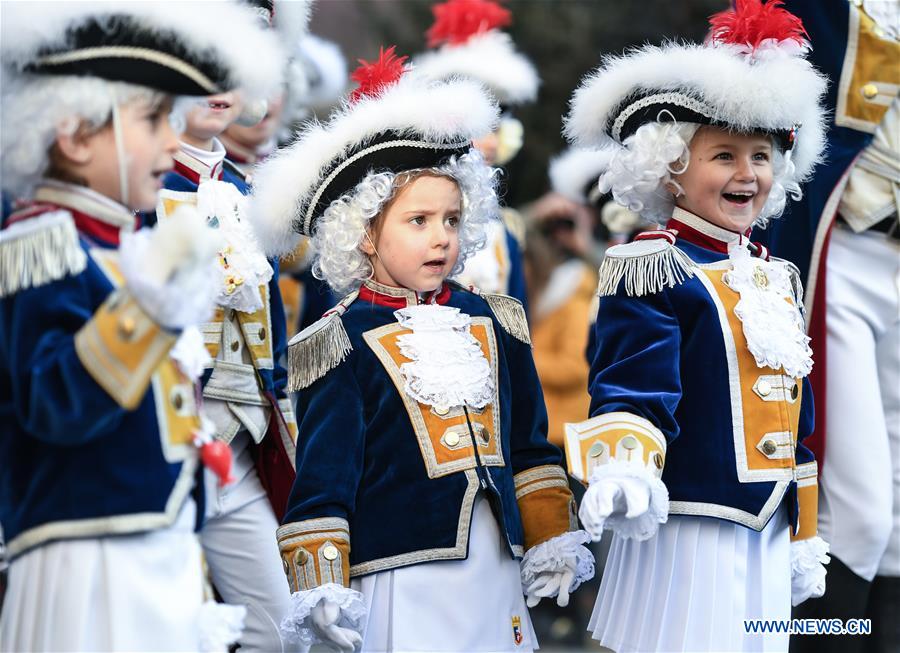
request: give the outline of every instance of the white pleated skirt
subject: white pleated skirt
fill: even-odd
[[[787,634],[745,635],[744,619],[789,619],[791,608],[790,540],[785,510],[782,505],[762,532],[758,532],[727,521],[705,517],[671,516],[654,537],[641,543],[614,536],[589,628],[600,643],[618,653],[656,651],[788,651]]]
[[[522,592],[519,563],[508,555],[497,522],[486,500],[479,495],[473,508],[468,559],[425,563],[373,574],[352,580],[351,586],[363,594],[369,611],[362,650],[369,653],[450,653],[520,653],[538,648]]]
[[[173,527],[141,534],[57,541],[36,548],[15,559],[9,567],[9,585],[0,622],[0,651],[197,651],[200,643],[198,618],[203,599],[203,579],[200,547],[192,530],[197,507],[189,500]]]

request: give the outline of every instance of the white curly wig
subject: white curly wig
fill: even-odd
[[[685,172],[690,164],[690,143],[701,125],[687,122],[657,121],[642,125],[617,148],[599,182],[601,192],[611,192],[616,202],[640,214],[647,222],[664,224],[671,217],[676,198],[666,185],[673,186],[681,193],[681,188],[673,176]],[[796,180],[794,165],[777,147],[773,146],[773,184],[766,202],[754,223],[756,227],[764,228],[769,220],[782,215],[788,196],[798,200],[801,196],[800,187]]]
[[[3,128],[0,133],[0,180],[3,190],[19,198],[30,198],[37,184],[43,176],[49,164],[49,151],[55,140],[58,132],[72,134],[83,122],[91,129],[98,129],[110,121],[113,106],[145,101],[152,105],[160,102],[167,96],[150,88],[119,82],[112,82],[93,77],[21,75],[5,75],[0,96],[3,108]]]
[[[428,174],[450,178],[458,184],[462,198],[462,210],[459,229],[459,256],[450,276],[458,274],[469,257],[485,246],[487,222],[500,218],[497,191],[497,170],[486,165],[480,153],[473,149],[464,155],[451,157],[443,164],[435,168],[400,172],[370,171],[352,191],[333,201],[318,220],[312,238],[312,248],[314,252],[313,275],[327,282],[336,293],[343,294],[354,290],[374,274],[369,257],[361,248],[369,227],[387,204],[408,183],[422,174]]]

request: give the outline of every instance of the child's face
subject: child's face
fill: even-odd
[[[238,94],[233,91],[207,97],[189,110],[186,117],[186,125],[184,135],[195,142],[203,142],[208,141],[220,135],[233,122],[238,118],[242,110],[242,106]]]
[[[283,108],[283,95],[279,95],[268,102],[267,112],[263,120],[252,126],[247,126],[234,123],[228,126],[225,133],[240,144],[253,149],[258,148],[268,143],[273,137],[278,128]]]
[[[121,196],[118,157],[113,127],[109,125],[85,137],[78,153],[79,159],[73,168],[74,172],[87,183],[88,187],[137,211],[149,211],[154,209],[164,174],[173,168],[174,162],[173,156],[178,149],[178,139],[169,122],[171,99],[155,105],[145,100],[138,100],[119,107],[128,195],[127,199]]]
[[[443,177],[424,175],[403,186],[381,215],[381,225],[373,239],[374,245],[366,238],[361,246],[370,257],[377,282],[397,287],[404,287],[421,293],[438,289],[455,265],[459,254],[458,230],[461,211],[461,196],[458,186],[453,180]]]
[[[770,137],[760,134],[736,134],[714,127],[705,126],[698,129],[690,144],[690,159],[686,172],[672,177],[683,187],[684,194],[676,198],[676,205],[718,226],[736,232],[743,232],[751,226],[763,208],[773,183],[772,144]]]

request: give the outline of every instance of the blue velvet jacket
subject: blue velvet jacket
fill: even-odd
[[[28,270],[4,269],[0,291],[0,516],[11,557],[54,540],[148,531],[170,525],[195,487],[199,461],[191,436],[199,424],[192,385],[167,354],[178,336],[159,327],[139,308],[121,282],[116,249],[120,228],[134,229],[136,219],[128,210],[85,188],[52,182],[37,189],[37,203],[7,217],[0,252],[4,262],[38,247],[40,258],[20,258],[31,262]]]
[[[795,536],[802,540],[815,534],[816,508],[816,463],[803,441],[813,430],[812,390],[800,373],[790,376],[782,369],[758,364],[749,348],[744,326],[734,310],[741,296],[724,275],[733,269],[726,244],[740,237],[677,209],[666,233],[655,234],[661,240],[645,240],[611,249],[601,269],[601,292],[604,277],[612,282],[601,295],[595,328],[596,349],[590,372],[591,419],[566,433],[571,473],[587,481],[595,467],[614,460],[635,460],[662,479],[669,493],[669,514],[714,516],[761,531],[786,496]],[[773,260],[755,268],[753,283],[764,289],[775,265],[796,278],[796,272],[784,262]],[[647,277],[657,264],[669,265],[670,275],[654,287]],[[773,300],[799,303],[799,290]],[[611,274],[619,264],[626,279]],[[648,285],[638,291],[639,276]],[[683,274],[670,274],[677,267]]]
[[[292,403],[286,394],[287,374],[285,366],[287,343],[285,315],[279,285],[278,260],[269,259],[274,272],[266,287],[261,289],[265,306],[254,314],[235,312],[240,331],[224,323],[229,321],[224,309],[219,306],[210,322],[201,326],[208,351],[213,360],[201,379],[206,398],[271,407],[271,414],[268,425],[262,433],[251,433],[262,448],[262,453],[256,456],[258,473],[277,515],[281,515],[293,480],[296,432],[296,422]],[[226,159],[212,168],[180,150],[175,156],[175,169],[165,176],[157,208],[157,217],[170,215],[180,203],[196,203],[196,192],[202,179],[216,179],[233,184],[242,194],[249,194],[250,188],[240,170]],[[222,347],[233,348],[225,355],[238,359],[237,363],[222,363],[217,357]],[[243,365],[240,350],[246,346],[251,363]],[[209,383],[218,366],[222,368],[214,384]],[[227,438],[235,433],[218,434]]]
[[[292,341],[292,379],[316,368],[300,385],[298,416],[297,477],[278,537],[290,581],[296,591],[327,582],[349,583],[351,577],[429,561],[466,558],[469,527],[476,492],[486,492],[501,527],[510,556],[520,557],[526,549],[575,528],[574,506],[558,449],[546,440],[546,412],[529,345],[527,326],[520,303],[504,295],[483,296],[447,284],[430,300],[456,308],[472,317],[472,330],[491,366],[496,389],[493,401],[481,410],[456,408],[441,411],[415,401],[405,394],[399,366],[408,361],[398,350],[397,336],[409,332],[398,323],[393,311],[419,302],[415,292],[368,282],[358,292],[341,301],[331,314]],[[334,367],[326,372],[318,364],[335,336],[350,345],[345,359],[333,358]]]

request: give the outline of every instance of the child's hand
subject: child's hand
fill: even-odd
[[[338,604],[327,599],[322,599],[310,612],[310,618],[313,629],[321,641],[335,646],[343,653],[351,653],[361,645],[362,641],[361,635],[352,629],[336,625],[341,616],[341,609]]]
[[[660,524],[667,520],[668,506],[668,493],[663,483],[640,466],[613,460],[595,469],[590,480],[590,484],[581,502],[579,516],[586,531],[595,542],[600,540],[604,529],[612,530],[624,538],[631,538],[641,541],[648,539],[656,533]]]
[[[574,570],[566,569],[558,572],[543,572],[526,590],[526,603],[529,608],[536,606],[542,598],[555,596],[558,607],[566,607],[569,602],[569,592],[575,576]]]

